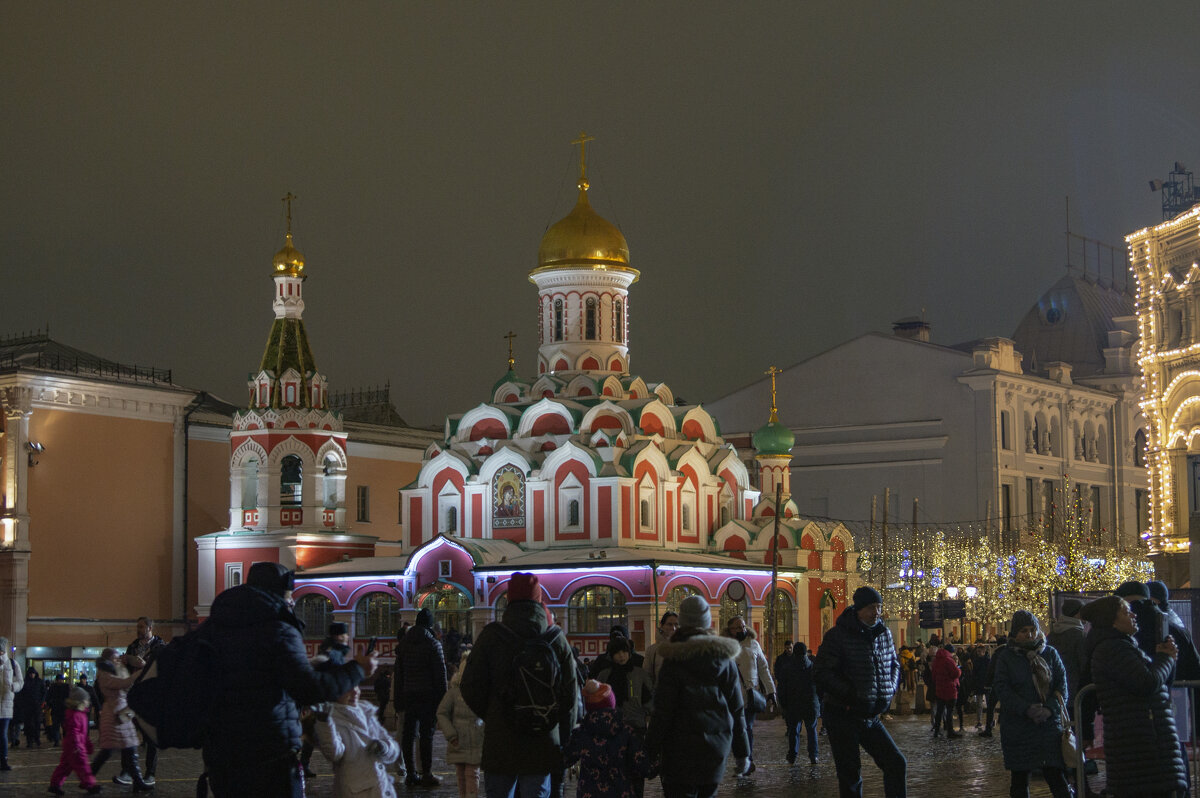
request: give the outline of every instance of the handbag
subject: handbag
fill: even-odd
[[[1074,728],[1066,711],[1065,702],[1061,694],[1056,694],[1060,705],[1060,714],[1063,726],[1063,730],[1060,741],[1062,757],[1067,768],[1079,767],[1084,761],[1085,757],[1074,732]]]
[[[767,708],[767,700],[764,694],[756,688],[752,687],[748,689],[747,697],[747,701],[750,712],[756,714],[765,712]]]

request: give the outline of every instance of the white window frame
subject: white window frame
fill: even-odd
[[[578,532],[584,529],[583,510],[584,512],[583,487],[574,474],[568,474],[559,487],[557,504],[559,529],[565,532]],[[578,502],[579,508],[578,523],[571,525],[569,509],[571,500]]]
[[[238,562],[236,563],[227,563],[225,567],[225,588],[227,589],[243,584],[243,563]]]

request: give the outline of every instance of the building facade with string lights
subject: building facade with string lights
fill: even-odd
[[[1156,555],[1160,573],[1168,573],[1175,584],[1196,583],[1200,575],[1200,550],[1194,544],[1200,537],[1200,264],[1200,205],[1178,213],[1161,224],[1134,232],[1127,237],[1129,256],[1137,285],[1137,321],[1142,343],[1138,355],[1143,375],[1142,408],[1148,421],[1145,449],[1151,489],[1149,544],[1151,552]],[[1195,201],[1190,192],[1185,207]],[[1164,212],[1168,203],[1164,194]]]
[[[855,553],[851,534],[837,525],[801,522],[786,489],[782,509],[753,486],[746,466],[706,407],[678,404],[670,388],[631,371],[629,292],[638,279],[624,235],[590,207],[582,136],[577,202],[571,212],[545,232],[529,279],[537,293],[538,347],[533,374],[521,374],[510,352],[507,368],[476,407],[447,417],[440,439],[427,448],[417,479],[401,492],[407,557],[358,558],[304,571],[296,586],[297,608],[305,617],[347,620],[359,639],[380,635],[383,654],[389,654],[394,621],[427,606],[441,625],[475,633],[503,609],[509,577],[518,570],[538,573],[544,601],[587,657],[601,652],[612,624],[625,624],[640,649],[652,642],[658,616],[695,592],[721,608],[715,619],[742,613],[761,636],[817,643],[853,588]],[[764,432],[763,480],[788,486],[787,456],[777,439]],[[765,612],[774,591],[777,608],[774,629],[767,629]],[[785,515],[779,536],[773,534],[776,513]]]

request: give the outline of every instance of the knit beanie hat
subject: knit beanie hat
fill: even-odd
[[[1119,597],[1138,599],[1147,599],[1151,598],[1149,590],[1146,585],[1138,581],[1131,580],[1123,583],[1116,589],[1115,595]]]
[[[348,634],[349,630],[348,624],[341,622],[334,622],[329,625],[328,634],[331,637],[335,637],[344,634]]]
[[[611,638],[607,646],[607,653],[610,658],[621,652],[631,653],[632,647],[629,641],[622,637]]]
[[[698,595],[690,595],[680,603],[679,612],[679,628],[704,629],[712,629],[712,620],[709,606],[704,598]]]
[[[1015,635],[1023,628],[1029,626],[1034,626],[1036,630],[1041,628],[1036,617],[1030,612],[1026,610],[1019,610],[1014,612],[1010,626],[1010,635]]]
[[[879,592],[872,587],[864,585],[856,590],[853,595],[853,606],[856,611],[861,610],[869,605],[877,603],[882,604],[883,600]]]
[[[422,608],[417,613],[415,621],[417,627],[432,628],[433,624],[433,617],[431,611],[427,608]]]
[[[1169,590],[1163,581],[1155,580],[1147,583],[1146,585],[1152,599],[1161,605],[1166,605],[1169,599]]]
[[[507,597],[509,602],[520,600],[539,600],[541,596],[538,577],[532,573],[518,572],[513,574],[510,580],[507,592]]]
[[[1062,616],[1076,617],[1084,605],[1082,601],[1074,598],[1068,598],[1063,603],[1061,609]]]
[[[608,684],[594,679],[588,679],[584,686],[582,692],[586,709],[592,711],[615,708],[616,704],[615,695]]]
[[[1113,595],[1095,600],[1084,606],[1079,613],[1080,618],[1098,628],[1105,628],[1113,626],[1122,601],[1121,597]]]

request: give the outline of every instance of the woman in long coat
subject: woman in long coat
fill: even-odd
[[[1152,659],[1143,652],[1132,637],[1138,627],[1128,604],[1121,597],[1109,596],[1086,605],[1078,616],[1093,625],[1086,644],[1092,679],[1096,686],[1100,708],[1103,712],[1108,794],[1119,797],[1155,798],[1184,794],[1187,789],[1186,772],[1175,724],[1168,683],[1176,661],[1177,649],[1172,638],[1158,645]]]
[[[154,789],[143,781],[138,762],[138,736],[132,719],[133,715],[127,704],[126,693],[136,679],[138,671],[144,666],[144,662],[136,656],[121,656],[114,648],[105,648],[96,662],[97,670],[96,685],[103,698],[100,719],[99,753],[90,765],[95,776],[114,750],[120,751],[122,770],[133,779],[135,793]]]
[[[23,674],[11,656],[9,639],[0,636],[0,771],[11,770],[7,758],[9,734],[9,726],[14,715],[14,695],[23,688]]]
[[[1057,652],[1047,645],[1036,618],[1029,611],[1019,610],[1013,616],[1008,644],[997,652],[994,687],[1001,711],[1001,744],[1005,768],[1011,772],[1010,797],[1028,798],[1030,771],[1041,770],[1054,798],[1071,798],[1061,750],[1062,718],[1059,700],[1068,701],[1065,668]]]

